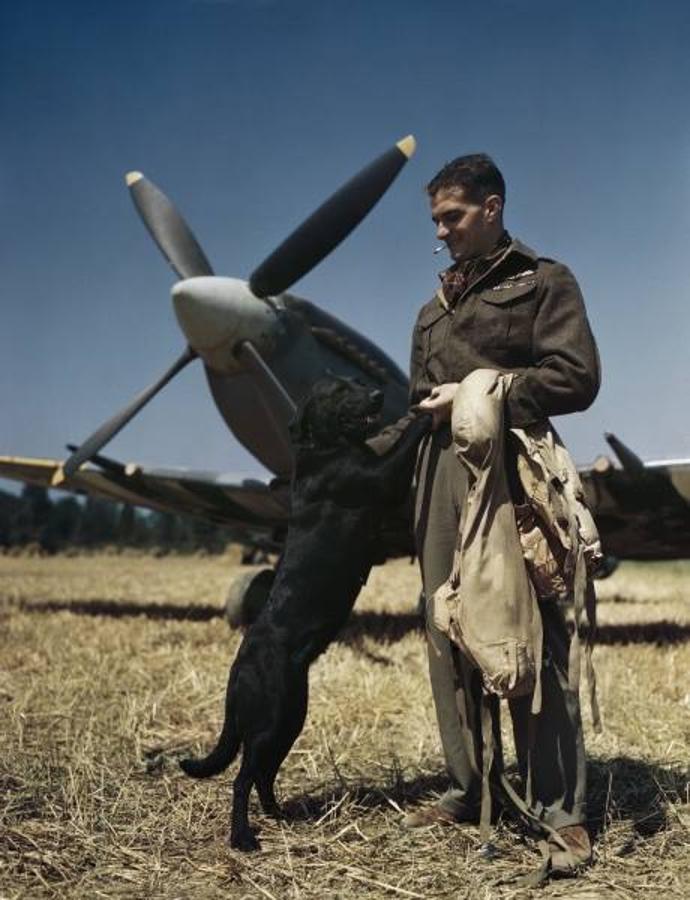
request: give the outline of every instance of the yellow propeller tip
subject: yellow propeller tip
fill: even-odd
[[[126,174],[125,179],[127,186],[130,187],[144,177],[142,173],[138,171],[131,171]]]
[[[409,160],[416,150],[416,141],[413,135],[409,135],[397,142],[396,146]]]

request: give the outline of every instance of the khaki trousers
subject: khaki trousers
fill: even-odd
[[[451,572],[467,487],[467,473],[457,458],[448,426],[428,436],[421,446],[418,463],[415,517],[415,536],[427,606],[426,623],[430,678],[444,754],[451,785],[440,803],[451,812],[464,817],[469,807],[478,811],[481,791],[481,766],[482,752],[480,703],[482,690],[480,675],[447,636],[435,627],[430,599]],[[544,635],[541,712],[534,718],[531,760],[532,812],[554,829],[586,821],[586,764],[578,695],[568,688],[568,654],[570,640],[562,612],[554,602],[540,604]],[[529,696],[509,701],[520,774],[526,784],[528,765],[528,732],[531,700]],[[493,722],[497,748],[500,744],[498,700],[493,697]],[[501,753],[496,753],[494,765],[502,768]]]

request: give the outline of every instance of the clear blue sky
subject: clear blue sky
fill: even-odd
[[[556,422],[580,463],[605,450],[602,431],[613,430],[645,458],[690,456],[689,256],[690,214],[690,19],[687,3],[664,0],[562,0],[169,0],[165,1],[8,0],[0,5],[0,254],[2,321],[0,332],[0,453],[62,457],[65,442],[78,442],[166,368],[184,347],[168,295],[174,278],[133,210],[122,175],[139,168],[172,196],[191,224],[218,273],[244,277],[300,220],[361,166],[408,132],[416,134],[419,151],[372,215],[333,255],[294,289],[365,332],[407,369],[409,335],[417,309],[433,290],[442,258],[431,254],[435,242],[422,185],[446,160],[479,149],[493,154],[508,180],[507,225],[523,242],[570,265],[581,283],[603,360],[604,386],[591,411]],[[213,407],[200,366],[190,366],[105,451],[123,460],[257,475],[261,470],[225,429]]]

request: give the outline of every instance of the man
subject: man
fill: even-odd
[[[585,409],[595,399],[600,383],[598,356],[576,279],[564,265],[538,255],[507,234],[502,223],[506,184],[489,156],[478,154],[457,158],[445,166],[427,186],[437,237],[445,243],[454,264],[442,274],[438,292],[420,311],[414,331],[411,364],[411,403],[433,414],[435,431],[422,445],[419,459],[415,530],[427,607],[427,633],[431,684],[451,787],[436,803],[406,815],[405,827],[478,820],[479,815],[482,744],[480,722],[481,679],[478,672],[435,624],[429,606],[435,591],[449,577],[468,477],[455,454],[449,426],[452,404],[459,382],[478,368],[514,374],[505,402],[506,426],[522,429],[553,416]],[[578,698],[568,687],[568,632],[557,604],[543,604],[544,650],[541,711],[530,725],[530,697],[509,701],[521,775],[528,776],[528,730],[530,738],[532,812],[563,838],[551,846],[552,869],[562,867],[564,858],[582,865],[591,860],[591,847],[586,827],[585,757]],[[571,853],[564,856],[563,842]]]

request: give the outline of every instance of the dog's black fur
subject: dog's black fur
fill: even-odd
[[[229,845],[242,850],[258,849],[259,844],[248,820],[248,798],[254,785],[265,813],[280,815],[273,788],[276,773],[302,729],[307,711],[309,665],[324,651],[344,624],[380,550],[377,546],[377,530],[384,507],[401,503],[409,492],[418,441],[432,424],[429,415],[414,418],[394,447],[379,457],[363,442],[378,420],[383,397],[380,391],[373,391],[349,379],[329,379],[316,383],[293,427],[295,470],[292,485],[292,511],[286,541],[267,605],[245,635],[229,674],[223,728],[214,750],[205,759],[180,762],[186,774],[201,778],[219,773],[230,764],[242,746],[242,764],[234,783]]]

